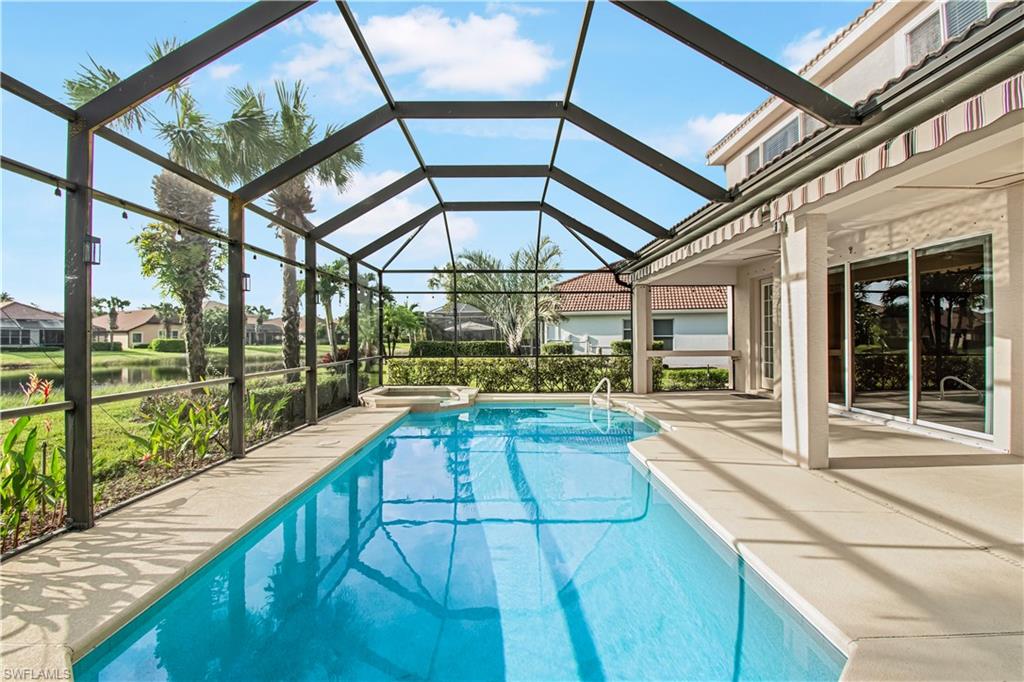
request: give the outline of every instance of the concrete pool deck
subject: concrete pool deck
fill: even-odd
[[[619,404],[662,422],[666,431],[632,445],[638,462],[699,516],[850,656],[843,678],[853,680],[918,679],[1021,679],[1024,673],[1024,459],[842,418],[832,419],[830,435],[834,469],[807,472],[780,459],[778,404],[768,400],[745,400],[722,394],[658,394],[651,396],[613,396]],[[3,563],[1,576],[3,668],[60,671],[322,475],[404,415],[404,410],[354,408],[252,451],[245,459],[230,462],[108,515],[88,532],[66,534]],[[481,396],[481,400],[586,402],[586,396]]]
[[[682,394],[621,398],[617,401],[661,422],[668,430],[630,445],[634,455],[653,477],[675,494],[850,657],[842,678],[850,680],[916,679],[927,680],[1023,679],[1024,673],[1024,459],[840,417],[830,419],[830,448],[834,469],[807,471],[781,460],[779,408],[775,401],[742,399],[722,394]]]

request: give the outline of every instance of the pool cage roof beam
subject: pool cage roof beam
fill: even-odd
[[[232,193],[227,190],[130,140],[102,126],[237,47],[310,6],[313,2],[260,0],[115,85],[75,111],[73,122],[123,147],[222,196],[239,199],[248,204],[394,119],[398,121],[437,197],[442,212],[447,208],[404,122],[411,118],[556,118],[560,123],[544,188],[543,204],[551,178],[556,172],[554,161],[565,120],[569,121],[643,163],[715,202],[730,201],[728,191],[570,102],[573,82],[579,65],[593,3],[588,0],[565,96],[562,102],[399,102],[395,101],[346,1],[336,3],[388,104],[379,108]],[[820,88],[668,2],[638,2],[615,0],[616,5],[810,114],[835,125],[856,125],[861,123],[854,109]],[[581,183],[571,189],[592,200],[600,198],[606,208],[633,223],[645,222],[641,215]],[[275,217],[263,208],[251,206],[251,210],[299,234],[308,233]],[[46,108],[66,118],[70,111],[54,111],[51,105]],[[313,236],[322,243],[322,232]],[[651,232],[652,223],[643,228]],[[575,180],[566,174],[562,179]]]

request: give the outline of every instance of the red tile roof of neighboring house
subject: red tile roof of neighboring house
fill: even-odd
[[[610,272],[600,271],[577,276],[556,285],[555,289],[560,295],[560,313],[599,312],[627,312],[630,308],[630,292],[617,283]],[[724,310],[727,306],[727,287],[717,286],[652,286],[651,291],[652,309],[661,311],[692,310]]]

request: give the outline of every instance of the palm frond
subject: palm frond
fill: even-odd
[[[80,64],[77,72],[73,78],[65,79],[63,85],[67,100],[72,107],[78,108],[90,101],[100,94],[117,85],[122,79],[115,71],[97,62],[93,57],[89,56],[89,64]],[[138,106],[130,110],[112,122],[112,126],[125,132],[142,129],[145,122],[150,115],[147,109],[143,106]]]

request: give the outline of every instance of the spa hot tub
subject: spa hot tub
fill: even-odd
[[[383,386],[363,394],[360,399],[364,405],[371,408],[408,407],[413,412],[426,412],[451,408],[466,407],[474,404],[480,389],[461,386]]]

